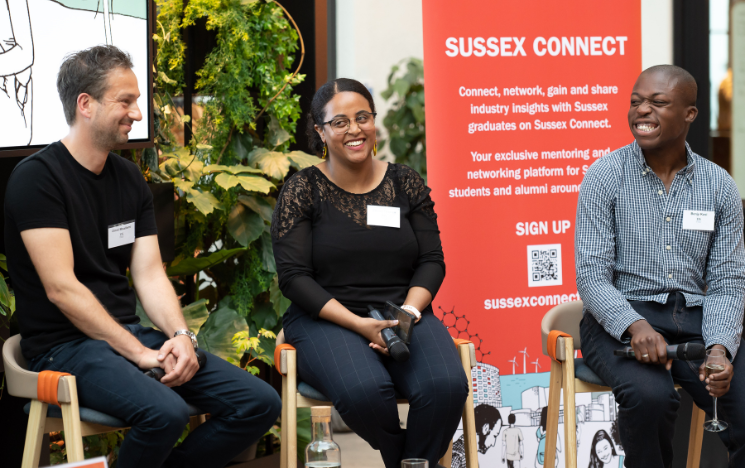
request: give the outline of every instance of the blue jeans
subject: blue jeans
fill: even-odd
[[[466,376],[451,336],[429,307],[423,313],[420,322],[415,325],[410,346],[411,355],[408,361],[400,363],[371,349],[367,340],[359,334],[323,319],[315,320],[293,304],[283,316],[286,341],[297,348],[297,368],[299,380],[309,384],[331,400],[346,424],[376,450],[380,450],[386,468],[399,468],[401,460],[407,458],[426,458],[431,468],[445,454],[459,423],[468,393],[469,380]],[[400,427],[394,387],[408,400],[410,405],[406,431]]]
[[[589,312],[581,322],[582,353],[589,367],[611,387],[619,406],[618,423],[621,441],[626,455],[625,466],[629,468],[645,467],[656,468],[671,466],[673,459],[673,433],[680,397],[674,386],[676,382],[689,393],[698,407],[705,411],[709,420],[713,415],[713,401],[698,376],[698,369],[703,361],[689,361],[674,360],[671,371],[667,371],[663,366],[642,364],[635,360],[614,356],[612,351],[624,346],[608,334]],[[671,293],[666,304],[641,301],[629,301],[632,307],[670,344],[693,342],[702,344],[702,306],[687,307],[682,293]],[[733,363],[734,373],[729,392],[718,399],[718,417],[729,424],[729,429],[718,433],[729,452],[729,467],[745,467],[745,367],[745,358],[741,356],[745,349],[742,344]]]
[[[103,340],[83,339],[63,344],[34,359],[31,364],[31,371],[51,370],[70,373],[76,377],[80,406],[96,410],[125,421],[132,426],[121,447],[118,463],[119,468],[172,467],[223,467],[234,457],[260,438],[275,422],[281,410],[281,400],[276,391],[263,381],[213,355],[206,353],[206,363],[190,381],[178,387],[170,388],[144,375],[142,370],[116,352]],[[187,402],[211,414],[210,419],[192,432],[178,448],[172,449],[189,420]],[[138,325],[127,325],[126,329],[148,348],[159,349],[168,338],[161,332]]]

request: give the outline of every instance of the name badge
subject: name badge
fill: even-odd
[[[128,244],[134,243],[135,239],[135,221],[128,221],[110,226],[108,227],[108,247],[109,249]]]
[[[368,226],[382,226],[387,227],[400,228],[400,208],[398,207],[379,206],[373,205],[367,205],[367,222]]]
[[[687,230],[714,231],[715,216],[715,212],[711,211],[683,210],[683,229]]]

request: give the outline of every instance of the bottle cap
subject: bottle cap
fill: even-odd
[[[311,417],[330,417],[331,415],[331,407],[329,406],[313,406],[315,407],[311,407]]]

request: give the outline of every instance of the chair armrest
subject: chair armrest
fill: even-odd
[[[571,335],[558,330],[553,330],[548,334],[547,341],[547,352],[549,357],[558,362],[562,362],[566,361],[568,357],[572,358],[575,356],[567,356],[566,340],[572,340],[572,350],[573,348],[573,339]]]
[[[461,346],[468,346],[470,366],[472,368],[476,367],[478,364],[475,353],[475,347],[471,341],[463,339],[453,338],[454,343],[457,349]]]
[[[296,352],[296,348],[289,344],[285,343],[281,343],[276,346],[274,353],[274,359],[275,367],[282,376],[287,375],[287,352]]]
[[[21,335],[14,335],[6,340],[2,350],[8,393],[13,396],[35,400],[39,399],[40,374],[25,369],[26,362],[21,352],[20,343]],[[46,391],[43,397],[48,402],[69,403],[71,399],[71,393],[70,382],[59,373],[50,372],[45,374],[46,378],[41,382]]]

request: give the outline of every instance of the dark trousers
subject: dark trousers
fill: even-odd
[[[433,468],[444,454],[458,426],[468,391],[468,382],[451,337],[443,325],[429,309],[414,328],[410,349],[411,357],[407,362],[399,363],[369,348],[369,341],[354,332],[322,319],[316,321],[293,305],[284,316],[284,330],[288,342],[297,348],[299,379],[317,389],[331,400],[346,424],[380,453],[387,468],[399,468],[402,458],[425,458]],[[410,402],[406,431],[400,426],[394,387]]]
[[[625,466],[630,468],[645,467],[670,467],[673,460],[673,433],[680,397],[674,386],[675,381],[690,394],[697,406],[705,411],[709,420],[713,415],[713,401],[700,380],[698,369],[703,361],[674,361],[670,372],[662,366],[641,364],[637,361],[614,356],[612,351],[624,346],[606,332],[590,313],[585,315],[581,323],[582,353],[591,369],[611,387],[619,406],[618,423],[621,441],[626,455]],[[671,293],[666,304],[640,301],[630,301],[631,306],[670,344],[690,342],[702,343],[702,307],[686,307],[682,293]],[[729,467],[745,467],[745,359],[740,355],[745,349],[742,345],[733,363],[734,375],[729,392],[718,400],[718,417],[729,423],[729,428],[718,434],[729,451]]]
[[[80,405],[121,419],[133,426],[125,438],[119,453],[118,466],[122,468],[168,467],[223,467],[234,457],[262,436],[275,422],[281,411],[281,400],[276,391],[263,381],[213,355],[206,353],[206,363],[190,381],[179,387],[170,388],[144,375],[142,370],[116,352],[103,340],[83,339],[61,345],[32,361],[32,370],[38,372],[44,370],[67,372],[75,376]],[[138,325],[125,326],[145,347],[158,350],[168,338],[161,332]],[[212,416],[190,434],[178,448],[172,450],[189,420],[186,401]]]

